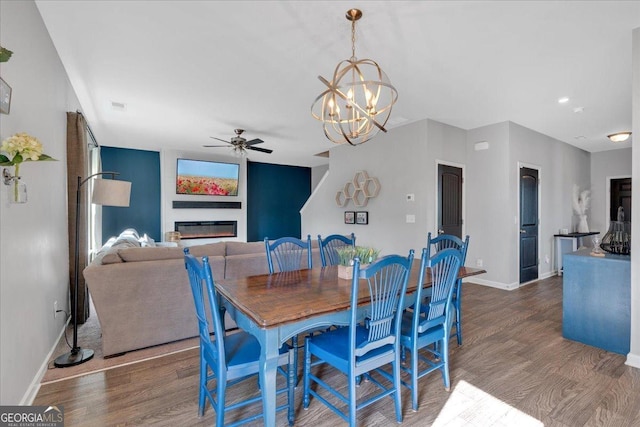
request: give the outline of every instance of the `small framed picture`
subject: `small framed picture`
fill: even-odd
[[[12,88],[0,77],[0,113],[9,114],[10,110],[11,98]]]
[[[356,212],[356,224],[368,224],[368,212],[366,211],[360,211]]]
[[[345,211],[344,214],[344,223],[347,224],[355,224],[355,212],[353,211]]]

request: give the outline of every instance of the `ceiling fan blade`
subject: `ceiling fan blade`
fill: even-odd
[[[212,137],[212,135],[210,138],[218,140],[222,142],[224,142],[228,144],[231,144],[231,142],[226,140],[221,139],[216,137]]]
[[[258,138],[248,141],[245,142],[245,145],[249,146],[252,145],[263,143],[264,141]]]
[[[269,154],[273,152],[273,150],[250,146],[246,146],[246,149],[251,150],[262,152]]]
[[[230,146],[226,145],[204,145],[202,146],[208,148],[223,147],[227,148]]]

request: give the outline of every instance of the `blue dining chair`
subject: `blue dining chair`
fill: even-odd
[[[304,391],[303,405],[306,410],[310,406],[310,394],[318,399],[352,426],[356,426],[356,411],[388,396],[393,396],[395,404],[396,418],[398,422],[402,422],[400,364],[399,353],[401,316],[409,276],[414,255],[413,249],[408,256],[390,255],[379,259],[361,270],[359,258],[354,259],[354,270],[351,288],[350,322],[348,326],[338,328],[318,335],[305,338]],[[311,372],[312,360],[315,356],[314,366],[325,364],[331,365],[347,376],[348,388],[347,396],[332,387]],[[356,393],[356,384],[362,375],[381,389],[379,393],[358,403]],[[343,412],[319,393],[321,387],[348,406],[348,413]],[[374,370],[392,384],[388,386],[370,375]],[[388,364],[392,364],[392,375],[379,368]],[[317,389],[312,389],[311,382],[317,384]],[[368,302],[363,307],[363,298]]]
[[[428,268],[433,281],[430,286],[431,294],[428,304],[420,310],[406,310],[403,316],[400,342],[402,347],[410,350],[411,358],[411,363],[401,368],[409,373],[411,378],[410,383],[404,381],[401,383],[412,391],[412,407],[413,411],[418,411],[418,379],[438,369],[442,372],[445,389],[449,392],[450,386],[448,352],[448,346],[451,329],[449,321],[452,315],[452,297],[462,257],[460,251],[451,248],[442,250],[429,259],[426,247],[422,252],[418,285],[415,296],[416,301],[420,301],[427,287],[423,285],[425,272]],[[428,366],[421,372],[418,367],[419,360],[423,362]],[[428,358],[419,353],[419,349],[429,353],[432,357]]]
[[[349,246],[355,247],[355,241],[356,239],[354,233],[351,233],[350,238],[343,235],[334,234],[330,235],[323,239],[319,234],[318,239],[321,258],[322,266],[325,267],[329,265],[339,265],[339,257],[337,251],[337,249]]]
[[[184,248],[185,263],[194,300],[196,317],[198,321],[200,342],[200,367],[198,415],[203,417],[207,398],[216,412],[216,426],[224,426],[224,419],[227,412],[258,402],[262,402],[262,395],[255,396],[227,406],[224,404],[227,387],[259,374],[260,345],[256,338],[241,330],[226,336],[222,325],[220,307],[208,258],[204,256],[201,262],[189,253],[189,248]],[[278,390],[277,394],[288,393],[288,403],[280,406],[275,410],[288,409],[288,421],[291,426],[294,421],[294,389],[293,350],[284,345],[280,350],[280,356],[278,360],[278,372],[286,378],[287,386]],[[262,412],[232,423],[227,426],[237,426],[263,417]],[[210,335],[209,319],[212,319],[214,335],[213,340]],[[207,304],[210,309],[209,317],[205,308]],[[287,367],[286,371],[281,367]]]
[[[300,270],[303,266],[302,261],[305,254],[307,258],[307,267],[312,269],[312,259],[311,238],[309,234],[306,241],[292,237],[283,237],[270,242],[267,236],[265,239],[265,244],[269,271],[272,275],[275,271],[273,259],[275,258],[279,271],[283,272],[288,271]]]
[[[275,273],[274,257],[280,272],[287,272],[299,270],[303,267],[302,261],[306,255],[308,268],[312,269],[312,254],[311,237],[309,234],[306,241],[292,237],[283,237],[270,242],[267,236],[265,239],[265,243],[268,265],[270,274]],[[295,384],[297,387],[298,381],[298,352],[299,348],[297,335],[292,336],[292,346],[294,350],[294,362]]]
[[[449,248],[457,249],[462,253],[461,266],[464,266],[469,242],[469,236],[467,235],[464,240],[461,239],[453,235],[441,234],[434,238],[431,237],[431,233],[429,231],[427,238],[427,257],[431,256],[432,245],[435,252],[436,252]],[[462,279],[457,279],[453,296],[453,304],[455,308],[455,317],[453,320],[453,325],[455,328],[457,341],[458,345],[462,345],[462,287]]]

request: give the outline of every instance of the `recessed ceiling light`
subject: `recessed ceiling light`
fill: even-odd
[[[627,140],[630,136],[633,133],[629,132],[619,132],[612,134],[608,135],[608,138],[613,142],[623,142]]]
[[[562,97],[558,99],[558,103],[559,103],[563,104],[568,102],[569,100],[569,98],[567,97]]]

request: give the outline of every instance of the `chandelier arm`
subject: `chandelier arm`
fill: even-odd
[[[325,84],[328,88],[328,92],[331,92],[336,94],[346,101],[349,102],[348,97],[331,82],[328,81],[323,77],[319,75],[318,79]]]

